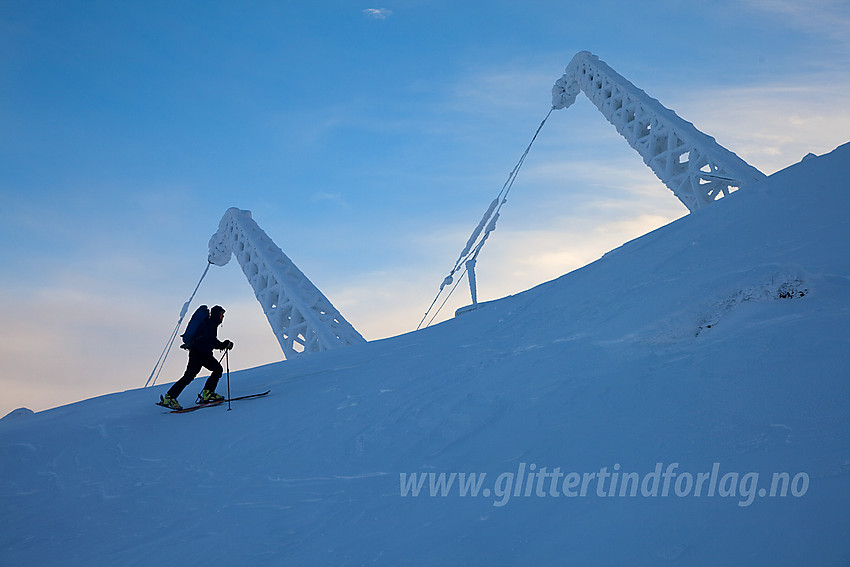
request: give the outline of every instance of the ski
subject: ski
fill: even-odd
[[[223,400],[222,404],[225,402],[260,397],[264,396],[270,393],[270,389],[266,391],[261,393],[252,394],[233,398]]]
[[[226,402],[255,398],[264,396],[270,393],[270,389],[265,392],[230,398],[221,401],[204,404],[199,404],[183,408],[179,410],[170,410],[170,413],[188,413],[202,408],[218,406]],[[162,405],[158,403],[155,405]]]
[[[217,402],[213,402],[205,404],[197,404],[193,406],[186,407],[178,410],[170,410],[170,413],[186,413],[200,409],[208,407],[212,407],[220,405],[224,403],[224,401]]]

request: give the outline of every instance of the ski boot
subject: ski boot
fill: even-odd
[[[167,394],[164,396],[161,395],[160,402],[158,402],[158,405],[174,410],[181,410],[183,409],[176,399],[171,397],[171,396]]]
[[[217,403],[225,401],[225,397],[205,388],[198,396],[197,403],[200,404],[204,404]]]

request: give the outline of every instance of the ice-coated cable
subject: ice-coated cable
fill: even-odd
[[[426,327],[432,323],[466,272],[466,267],[456,283],[453,277],[461,265],[466,266],[466,262],[471,259],[476,259],[481,249],[491,233],[495,228],[495,224],[499,217],[499,211],[504,204],[518,174],[533,144],[554,109],[553,105],[541,122],[524,152],[504,183],[496,199],[492,201],[481,220],[472,233],[454,266],[444,279],[434,299],[420,321],[416,329],[419,330],[436,304],[447,285],[453,285],[448,297],[441,303],[437,310],[428,322]]]
[[[208,259],[207,265],[199,281],[187,302],[183,305],[177,322],[169,338],[144,387],[155,385],[178,333],[183,320],[194,297],[212,264]]]

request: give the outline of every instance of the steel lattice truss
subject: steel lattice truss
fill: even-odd
[[[689,210],[693,211],[714,201],[749,183],[763,179],[765,175],[732,152],[721,146],[710,136],[703,133],[617,73],[597,57],[589,52],[580,52],[574,56],[563,75],[553,86],[553,108],[559,109],[568,107],[574,103],[579,92],[583,91],[590,100],[638,153],[661,181],[674,193]]]
[[[320,291],[275,244],[253,219],[250,212],[231,207],[221,219],[218,230],[212,237],[209,244],[211,263],[222,266],[229,262],[231,255],[236,257],[260,304],[287,359],[300,354],[312,353],[365,342],[365,340]]]

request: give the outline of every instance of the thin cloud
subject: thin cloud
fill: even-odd
[[[797,162],[808,153],[823,154],[846,142],[850,128],[850,111],[846,104],[846,93],[850,84],[839,72],[796,76],[793,81],[731,89],[706,89],[682,98],[678,109],[702,130],[715,137],[722,144],[765,173],[770,174]],[[811,85],[830,85],[823,88]]]
[[[345,199],[341,193],[332,193],[320,191],[312,195],[311,202],[327,202],[339,205],[347,206],[348,204]]]
[[[802,2],[798,0],[745,0],[745,4],[763,12],[783,19],[792,25],[816,34],[829,36],[847,45],[850,36],[850,8],[845,0],[808,0]]]
[[[375,19],[385,20],[392,14],[391,10],[384,8],[369,8],[363,10],[363,13],[372,18]]]

